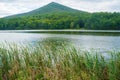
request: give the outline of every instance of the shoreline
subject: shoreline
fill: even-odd
[[[74,30],[76,29],[70,30],[72,29],[68,30],[70,29],[66,29],[64,30],[0,30],[0,33],[32,33],[33,31],[33,33],[37,32],[35,33],[39,32],[37,33],[46,32],[75,32],[88,33],[120,33],[120,30]]]

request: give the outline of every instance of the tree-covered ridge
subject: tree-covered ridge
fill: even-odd
[[[60,4],[58,3],[53,2],[49,3],[49,4],[39,8],[26,13],[19,14],[11,16],[5,17],[8,18],[21,17],[26,16],[30,16],[39,15],[48,14],[61,13],[65,13],[63,12],[70,13],[77,13],[75,12],[82,13],[88,13],[83,11],[82,11],[70,8],[66,6]]]
[[[105,12],[101,12],[99,13],[93,13],[87,20],[87,22],[86,22],[84,27],[88,29],[98,29],[101,30],[99,29],[106,30],[120,30],[120,13],[115,13],[117,12],[111,13]]]
[[[80,25],[76,27],[80,28],[78,27],[81,27],[79,26],[83,27],[83,23],[85,19],[84,20],[85,16],[83,19],[83,15],[75,15],[71,13],[60,13],[62,14],[58,13],[53,14],[39,15],[34,16],[24,17],[20,17],[5,19],[1,19],[0,22],[0,28],[3,29],[64,29],[75,28],[76,23],[78,25]],[[79,20],[80,17],[80,22]]]
[[[0,19],[0,29],[6,30],[17,29],[86,29],[109,30],[120,30],[120,13],[110,13],[106,12],[94,13],[90,13],[82,11],[80,11],[76,10],[53,2],[43,7],[32,11],[24,14],[21,14],[8,17]]]

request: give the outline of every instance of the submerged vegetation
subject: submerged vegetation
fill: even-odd
[[[99,53],[100,54],[93,55],[86,51],[81,51],[72,46],[73,45],[68,44],[68,41],[58,40],[44,40],[43,42],[39,42],[36,46],[28,46],[30,47],[24,46],[18,46],[14,44],[10,44],[8,49],[7,47],[7,49],[3,47],[0,48],[0,80],[119,80],[120,78],[119,76],[120,72],[120,53],[118,52],[109,53],[111,54],[111,58],[106,60],[106,58]]]

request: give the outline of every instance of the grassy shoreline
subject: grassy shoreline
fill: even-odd
[[[86,51],[81,51],[77,50],[74,46],[69,45],[65,42],[57,42],[57,44],[54,40],[53,42],[46,41],[35,46],[27,47],[20,46],[20,50],[17,45],[13,44],[11,44],[9,45],[9,49],[1,48],[0,49],[0,76],[1,74],[0,80],[119,80],[120,78],[119,76],[120,72],[120,52],[116,52],[110,53],[111,55],[111,59],[107,60],[105,60],[105,57],[99,54],[93,55],[90,53]]]

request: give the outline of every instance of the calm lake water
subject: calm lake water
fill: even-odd
[[[90,50],[92,49],[97,50],[108,51],[115,50],[120,51],[120,35],[107,35],[103,34],[105,35],[99,34],[101,35],[85,34],[80,34],[82,33],[74,34],[59,34],[53,33],[55,34],[49,33],[16,33],[4,32],[6,33],[1,32],[0,35],[0,43],[7,42],[11,42],[25,44],[34,44],[39,41],[44,41],[46,39],[51,39],[58,40],[62,39],[63,41],[63,39],[67,41],[70,41],[70,44],[75,45],[75,46],[81,48],[79,49]],[[113,32],[112,34],[114,34]]]

